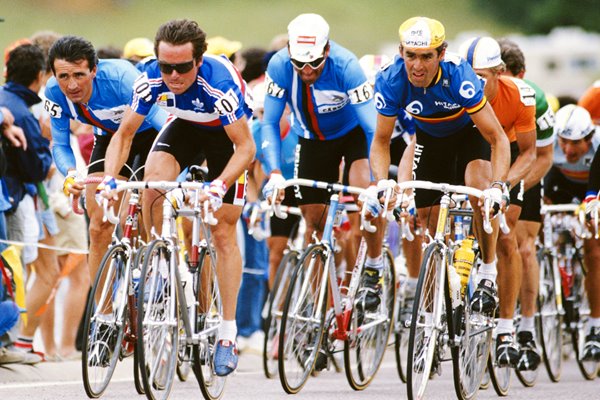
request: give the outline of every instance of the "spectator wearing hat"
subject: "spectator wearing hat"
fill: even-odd
[[[223,55],[233,62],[236,54],[242,47],[242,43],[238,41],[232,41],[222,36],[215,36],[206,39],[207,47],[206,54],[219,55]]]
[[[136,65],[141,61],[146,58],[154,56],[154,46],[153,42],[149,39],[144,37],[138,37],[130,40],[124,45],[123,51],[122,58],[129,60],[132,64]]]
[[[390,158],[389,143],[399,111],[405,108],[414,119],[416,127],[416,141],[404,154],[416,168],[412,171],[410,167],[399,171],[398,181],[414,179],[442,182],[462,183],[482,190],[496,210],[507,202],[503,199],[510,162],[509,142],[486,97],[480,80],[468,63],[461,61],[459,56],[446,53],[445,29],[441,22],[427,17],[413,17],[403,22],[399,29],[400,44],[399,53],[388,67],[377,75],[375,83],[375,102],[378,113],[376,133],[371,147],[370,160],[372,172],[376,181],[387,178]],[[496,307],[496,255],[497,229],[491,234],[483,233],[481,206],[474,202],[475,231],[482,253],[481,278],[474,293],[471,307],[474,312],[493,314]],[[435,232],[439,201],[438,192],[417,190],[415,200],[421,225]],[[417,276],[419,271],[409,271],[409,276]],[[437,370],[438,364],[431,369]]]

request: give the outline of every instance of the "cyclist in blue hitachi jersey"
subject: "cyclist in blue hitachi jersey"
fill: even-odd
[[[499,207],[504,202],[503,195],[510,160],[509,145],[504,133],[484,95],[482,85],[470,66],[455,55],[446,54],[445,30],[439,21],[423,17],[414,17],[404,22],[400,27],[400,55],[395,57],[394,62],[377,75],[375,86],[375,103],[378,111],[376,132],[371,148],[370,159],[372,171],[376,180],[386,179],[390,162],[389,143],[399,110],[404,109],[413,116],[416,126],[416,142],[405,154],[412,155],[416,169],[412,174],[415,178],[437,182],[462,183],[480,189]],[[482,251],[483,261],[479,275],[481,280],[474,294],[472,306],[474,310],[490,313],[496,308],[496,260],[495,247],[497,231],[490,235],[484,234],[482,228],[482,217],[478,204],[472,204],[476,208],[475,221],[476,232]],[[423,226],[428,226],[431,232],[435,232],[439,202],[438,194],[431,191],[418,191],[415,199],[419,218]],[[399,175],[406,179],[411,176],[410,171],[399,171]]]
[[[106,174],[101,189],[106,197],[112,197],[110,190],[115,187],[114,177],[124,163],[135,132],[156,104],[174,115],[160,132],[152,148],[147,161],[144,179],[149,181],[164,180],[175,180],[181,170],[193,164],[199,153],[203,153],[208,161],[209,200],[219,224],[211,227],[213,242],[216,248],[218,262],[217,269],[220,292],[223,302],[223,321],[220,325],[214,363],[215,373],[222,376],[230,374],[237,366],[238,357],[235,342],[237,331],[235,320],[237,296],[241,281],[242,261],[236,238],[236,227],[245,199],[246,171],[255,154],[255,146],[247,120],[252,113],[245,99],[247,88],[239,73],[227,58],[206,54],[206,35],[196,22],[184,19],[169,21],[159,28],[155,38],[156,59],[148,62],[144,72],[134,84],[131,107],[126,110],[123,121],[110,144],[106,164]],[[153,190],[145,190],[143,199],[146,228],[160,230],[162,218],[162,201],[154,201],[162,194]]]
[[[58,39],[49,51],[49,63],[55,76],[48,81],[45,93],[46,99],[44,105],[51,117],[51,128],[53,140],[52,150],[56,166],[66,178],[63,188],[66,194],[80,195],[85,188],[76,182],[76,162],[70,143],[70,122],[74,120],[94,126],[95,136],[88,174],[102,176],[104,171],[104,160],[106,151],[113,134],[120,124],[125,109],[132,99],[131,87],[140,73],[126,60],[98,60],[93,45],[83,37],[67,36]],[[111,240],[112,230],[107,222],[102,223],[103,213],[94,200],[96,184],[86,186],[86,206],[89,217],[90,247],[89,261],[91,278],[94,279],[99,264]],[[139,128],[132,145],[127,151],[127,164],[129,168],[124,168],[117,172],[122,179],[131,177],[131,169],[143,164],[158,132],[166,120],[168,114],[154,106]]]
[[[266,78],[267,92],[263,125],[263,138],[268,144],[265,150],[266,171],[270,177],[263,191],[266,197],[270,197],[276,184],[283,181],[280,164],[281,142],[278,123],[287,103],[292,111],[292,133],[298,136],[295,171],[295,177],[332,182],[338,182],[340,162],[344,161],[343,183],[365,188],[369,186],[368,147],[374,131],[375,111],[372,100],[373,91],[355,55],[329,39],[329,25],[319,14],[301,14],[288,24],[288,46],[275,54],[268,64]],[[380,301],[379,280],[383,266],[381,251],[381,238],[373,234],[366,234],[368,248],[364,279],[364,289],[359,304],[368,309],[376,309]],[[324,224],[323,215],[329,195],[325,191],[304,187],[293,189],[307,224],[306,237],[309,241],[313,231],[320,231]],[[355,236],[359,237],[358,216],[352,216],[355,228]]]

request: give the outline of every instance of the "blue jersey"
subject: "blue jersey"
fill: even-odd
[[[402,109],[406,110],[414,119],[417,128],[435,137],[445,137],[453,134],[471,122],[469,114],[479,111],[486,103],[481,82],[468,63],[461,59],[456,55],[447,54],[446,58],[441,62],[436,76],[430,86],[425,88],[413,86],[409,81],[404,61],[401,57],[396,56],[393,63],[391,63],[377,74],[375,86],[375,102],[377,110],[380,114],[387,116],[397,116]]]
[[[397,117],[391,139],[394,139],[401,136],[406,139],[411,136],[415,134],[416,130],[414,119],[412,117],[409,113],[402,109],[399,113]]]
[[[109,59],[99,61],[90,99],[87,103],[73,103],[64,95],[54,77],[50,78],[46,86],[44,107],[51,117],[51,123],[53,142],[53,154],[56,166],[63,175],[67,174],[68,170],[76,167],[75,157],[70,146],[70,120],[76,120],[95,127],[95,133],[99,135],[112,134],[117,131],[125,111],[132,99],[132,93],[131,89],[136,79],[141,73],[128,61],[124,60]],[[142,132],[152,128],[160,131],[167,118],[167,114],[155,106],[137,132]]]
[[[265,99],[264,130],[263,136],[270,143],[266,150],[267,174],[274,169],[279,169],[279,158],[281,144],[279,134],[279,121],[287,103],[292,111],[292,133],[307,139],[318,140],[330,140],[344,136],[359,124],[366,133],[369,146],[375,129],[376,115],[372,100],[373,91],[356,57],[349,51],[330,40],[330,51],[321,74],[317,81],[311,85],[304,83],[291,64],[287,48],[278,51],[269,62],[266,77],[267,94]]]
[[[131,106],[134,111],[141,115],[148,115],[154,103],[175,116],[208,129],[220,129],[244,117],[248,118],[253,114],[245,99],[247,93],[246,86],[240,74],[230,61],[224,57],[204,54],[202,65],[198,70],[197,79],[184,93],[175,95],[163,81],[156,58],[149,61],[144,66],[145,71],[136,82]],[[144,87],[150,85],[151,93],[151,98],[143,99],[137,93],[137,89]]]

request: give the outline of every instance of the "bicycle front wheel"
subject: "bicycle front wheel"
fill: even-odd
[[[316,244],[308,247],[301,257],[295,270],[287,293],[282,315],[281,330],[279,338],[278,363],[280,381],[284,390],[291,395],[299,392],[306,382],[313,369],[322,341],[327,305],[328,290],[327,283],[327,250],[324,245]]]
[[[429,245],[425,250],[415,293],[415,298],[410,325],[407,371],[407,390],[408,398],[412,400],[424,398],[425,390],[435,363],[439,362],[436,358],[436,350],[439,332],[435,321],[440,319],[443,312],[444,300],[444,290],[441,286],[445,267],[443,250],[441,246],[434,242]]]
[[[168,243],[162,240],[156,240],[148,245],[144,258],[139,285],[138,298],[138,338],[137,342],[140,372],[146,396],[151,400],[168,398],[173,383],[177,363],[178,351],[179,318],[178,303],[175,278],[171,273],[171,254]]]
[[[551,381],[558,382],[560,379],[562,369],[563,329],[563,314],[559,312],[561,301],[562,303],[561,287],[556,287],[557,278],[554,274],[553,263],[553,259],[551,255],[540,251],[538,257],[540,269],[540,281],[538,297],[538,304],[539,316],[537,319],[538,334],[543,353],[543,359],[546,370]]]
[[[284,256],[279,264],[273,286],[266,303],[265,334],[263,346],[263,369],[266,377],[270,379],[277,375],[279,333],[280,329],[282,313],[285,296],[287,292],[293,271],[298,262],[299,252],[295,250],[290,250]]]
[[[372,382],[382,362],[388,342],[393,321],[395,293],[395,271],[393,257],[389,249],[384,248],[383,255],[383,270],[380,282],[381,288],[381,302],[375,311],[359,311],[355,297],[356,293],[360,292],[360,284],[353,295],[354,303],[348,329],[348,338],[344,343],[344,360],[346,376],[351,387],[355,390],[363,390]]]
[[[120,245],[113,245],[108,250],[101,261],[88,301],[85,314],[82,350],[82,371],[84,387],[89,398],[96,398],[101,396],[107,387],[114,372],[120,353],[123,338],[127,303],[128,287],[127,277],[125,273],[128,256],[126,249]]]

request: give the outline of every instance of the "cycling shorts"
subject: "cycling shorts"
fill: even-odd
[[[181,170],[198,163],[199,159],[206,157],[208,169],[207,181],[212,181],[220,175],[234,153],[234,146],[224,129],[206,129],[201,126],[179,118],[175,118],[166,124],[157,137],[150,152],[165,152],[171,154],[177,161]],[[224,203],[244,206],[247,178],[247,171],[244,172],[230,188],[223,199]]]
[[[273,214],[270,219],[270,228],[272,237],[285,237],[287,238],[295,236],[298,229],[298,225],[300,220],[300,216],[288,214],[287,219],[282,219]],[[287,187],[285,191],[285,197],[282,203],[284,205],[292,207],[297,207],[297,202],[294,193],[294,187]]]
[[[522,206],[522,210],[518,220],[536,222],[541,223],[541,216],[540,212],[541,204],[541,183],[539,183],[528,190],[525,193]]]
[[[565,204],[572,203],[576,199],[581,202],[585,197],[587,189],[587,183],[579,183],[569,180],[561,173],[559,169],[553,166],[545,177],[544,180],[544,196],[549,198],[554,204]]]
[[[342,137],[326,141],[312,140],[299,137],[296,152],[294,172],[295,177],[330,182],[339,182],[340,164],[344,160],[344,168],[342,182],[347,185],[350,167],[354,161],[368,158],[368,149],[366,136],[362,128],[358,125]],[[310,204],[326,204],[331,196],[326,190],[303,187],[295,187],[295,194],[299,205]]]
[[[153,127],[145,131],[135,134],[132,143],[129,155],[125,165],[118,174],[128,179],[132,178],[132,171],[137,171],[138,168],[142,167],[136,174],[137,180],[142,180],[144,174],[143,167],[153,143],[158,133]],[[94,143],[90,159],[88,170],[88,174],[99,172],[104,172],[104,158],[111,139],[113,135],[94,135]]]
[[[475,159],[490,160],[490,146],[474,125],[469,124],[452,135],[441,138],[431,136],[417,127],[416,131],[417,139],[413,167],[413,178],[420,180],[426,180],[439,183],[464,184],[464,177],[467,164]],[[440,203],[441,196],[440,192],[428,190],[417,190],[415,197],[416,208],[429,207]]]

